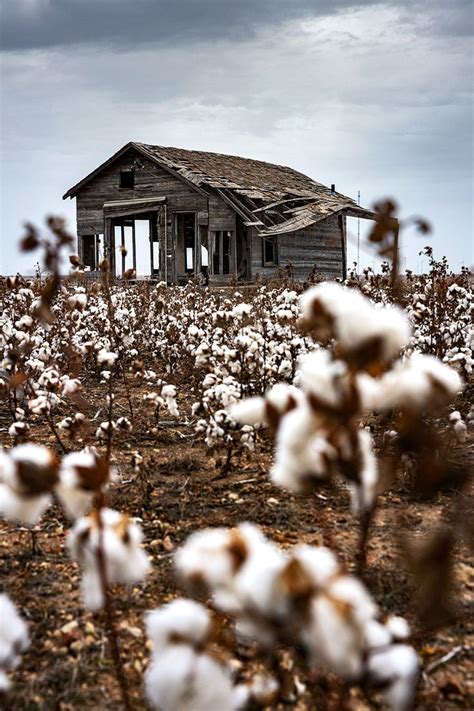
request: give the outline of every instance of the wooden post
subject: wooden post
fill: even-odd
[[[135,272],[135,276],[136,274],[136,233],[135,222],[135,218],[132,218],[132,240],[133,262],[133,269]]]
[[[167,207],[165,203],[164,210],[164,279],[166,286],[168,283],[168,245],[167,222]]]
[[[342,262],[342,277],[344,281],[347,277],[347,245],[346,222],[346,215],[341,213],[340,218],[341,238]]]

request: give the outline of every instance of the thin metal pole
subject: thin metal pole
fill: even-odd
[[[357,238],[357,273],[361,272],[360,271],[360,217],[358,217]],[[360,207],[360,189],[358,192],[358,204]]]

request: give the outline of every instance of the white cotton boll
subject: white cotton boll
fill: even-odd
[[[51,496],[47,494],[36,496],[26,497],[17,495],[8,485],[0,484],[0,515],[4,517],[8,520],[17,521],[24,524],[31,525],[37,524],[46,510],[49,506],[51,502]]]
[[[305,354],[300,357],[298,363],[302,386],[304,390],[310,393],[320,400],[325,404],[335,407],[341,404],[341,397],[344,393],[345,389],[343,386],[342,380],[346,372],[346,365],[341,361],[334,361],[330,353],[322,348],[309,353]]]
[[[385,622],[385,626],[391,635],[394,640],[399,641],[408,639],[410,636],[410,628],[408,623],[406,619],[400,616],[392,615],[387,617]]]
[[[102,593],[98,594],[100,579],[98,558],[99,542],[101,538],[106,567],[106,577],[109,584],[117,583],[127,585],[136,583],[143,579],[149,570],[149,560],[141,547],[142,535],[141,528],[126,516],[112,509],[102,509],[100,512],[102,531],[99,531],[98,512],[94,511],[88,516],[77,519],[68,536],[67,543],[71,555],[83,568],[82,588],[86,604],[92,609],[97,609],[103,605]]]
[[[9,436],[15,438],[21,435],[25,434],[30,430],[29,425],[25,422],[17,422],[19,421],[13,423],[10,427],[8,431]]]
[[[395,644],[386,649],[376,650],[370,654],[367,663],[367,669],[370,679],[374,682],[381,684],[388,685],[383,694],[386,702],[393,711],[406,711],[412,707],[413,700],[419,675],[419,661],[415,650],[410,646],[402,644]]]
[[[0,514],[8,519],[31,525],[35,525],[51,502],[50,492],[57,480],[57,464],[54,456],[48,448],[38,445],[27,443],[13,448],[8,453],[0,452]]]
[[[68,454],[62,460],[59,475],[59,481],[56,487],[56,492],[62,504],[71,518],[76,518],[83,515],[91,506],[94,494],[92,490],[88,489],[86,484],[87,480],[81,477],[81,472],[93,472],[96,468],[98,463],[95,455],[91,452],[82,451]]]
[[[303,629],[301,635],[302,642],[308,651],[312,663],[325,665],[345,679],[356,679],[361,675],[363,668],[363,645],[359,628],[351,623],[350,611],[341,610],[341,606],[336,604],[328,597],[324,595],[318,595],[311,601],[310,616],[310,621]]]
[[[379,380],[379,389],[375,404],[376,409],[408,409],[416,411],[445,404],[457,394],[462,388],[462,382],[457,372],[433,356],[416,353],[409,358],[398,363]]]
[[[263,545],[256,548],[235,577],[234,583],[236,594],[243,607],[274,618],[283,618],[288,612],[289,598],[286,590],[280,581],[280,575],[288,561],[281,551],[269,541]]]
[[[370,619],[364,626],[364,633],[365,645],[369,650],[389,645],[392,641],[392,635],[385,625],[374,619]]]
[[[370,376],[366,373],[362,372],[356,375],[356,385],[360,401],[361,410],[371,411],[377,408],[377,400],[379,392],[379,380]]]
[[[233,577],[234,563],[228,549],[230,538],[228,530],[223,528],[201,530],[192,534],[181,548],[175,553],[175,565],[178,572],[184,579],[190,581],[202,581],[212,589],[227,586]]]
[[[294,492],[300,492],[310,476],[320,477],[326,475],[326,470],[322,468],[322,458],[315,456],[314,439],[314,433],[317,426],[317,421],[313,412],[307,403],[303,402],[284,416],[281,421],[277,434],[276,442],[275,459],[270,474],[271,479],[276,485]]]
[[[242,424],[253,425],[264,423],[266,421],[265,406],[265,400],[261,397],[251,397],[237,402],[231,405],[229,409],[229,413],[233,419]]]
[[[324,282],[306,291],[300,296],[299,303],[302,314],[304,318],[311,320],[322,308],[326,314],[333,317],[340,313],[364,303],[365,300],[358,291],[348,289],[334,282]]]
[[[279,414],[283,414],[292,406],[303,401],[304,397],[302,391],[291,385],[287,385],[283,383],[277,383],[265,393],[265,399],[272,407],[276,409]]]
[[[241,303],[235,306],[231,312],[232,317],[237,318],[241,318],[246,315],[248,315],[252,312],[253,308],[251,304]]]
[[[109,367],[113,366],[115,362],[118,358],[118,354],[113,352],[108,351],[102,348],[97,354],[97,363],[100,365],[104,364]]]
[[[449,416],[449,420],[454,423],[460,420],[461,420],[461,415],[459,411],[453,411]]]
[[[162,652],[166,646],[173,643],[173,639],[179,638],[179,642],[185,642],[192,646],[204,644],[210,632],[211,622],[209,611],[201,604],[189,599],[179,598],[160,608],[146,613],[145,622],[147,633],[153,642],[155,655]]]
[[[343,351],[350,353],[359,350],[369,343],[376,340],[380,340],[380,355],[383,361],[387,361],[399,355],[400,351],[406,346],[410,337],[410,327],[408,319],[403,310],[396,306],[389,306],[377,308],[366,302],[362,311],[352,308],[337,318],[336,325],[336,336]]]
[[[358,624],[362,625],[368,620],[374,617],[378,614],[378,608],[367,589],[358,579],[350,575],[341,575],[331,582],[328,589],[328,594],[332,597],[341,602],[347,603],[351,608],[351,616]]]
[[[16,607],[6,594],[0,593],[0,667],[7,668],[14,668],[19,662],[19,654],[24,651],[29,645],[29,638],[27,625],[18,613]]]
[[[463,420],[459,420],[454,424],[453,428],[456,438],[459,443],[465,443],[467,436],[467,427]]]
[[[235,711],[239,706],[241,699],[232,684],[230,676],[219,663],[206,654],[198,653],[187,645],[180,644],[171,646],[158,656],[154,656],[145,676],[146,695],[149,701],[158,711]]]
[[[339,573],[340,567],[337,558],[331,550],[322,546],[298,545],[291,551],[291,557],[296,560],[302,565],[317,587],[325,587],[333,577]]]
[[[351,482],[348,484],[351,495],[351,502],[354,513],[359,515],[364,512],[371,510],[375,502],[378,480],[378,466],[377,459],[373,451],[373,441],[370,432],[363,430],[359,430],[358,437],[360,452],[360,459],[361,465],[359,473],[360,483],[355,483]]]

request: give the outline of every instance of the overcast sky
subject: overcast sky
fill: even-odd
[[[0,0],[1,51],[1,235],[0,273],[31,269],[32,257],[18,257],[15,246],[25,220],[41,223],[46,213],[64,214],[74,230],[75,202],[60,197],[72,185],[130,140],[236,154],[288,165],[355,198],[359,189],[364,206],[385,195],[395,196],[404,215],[420,214],[432,221],[435,231],[430,240],[438,256],[447,255],[454,269],[473,262],[473,0],[411,0],[392,2],[333,0]],[[418,252],[428,240],[407,231],[402,239],[408,267],[423,267]],[[361,251],[361,262],[371,265],[374,257]],[[350,226],[355,238],[356,220]],[[348,258],[356,256],[353,245]]]

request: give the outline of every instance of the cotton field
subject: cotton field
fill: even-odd
[[[468,499],[474,444],[472,298],[469,274],[451,275],[445,261],[437,262],[429,250],[430,270],[426,275],[403,274],[395,291],[387,273],[352,273],[346,282],[293,283],[286,278],[249,287],[207,288],[192,282],[184,286],[110,279],[104,264],[102,281],[86,280],[75,260],[70,279],[11,277],[2,281],[0,328],[2,354],[0,486],[0,695],[14,709],[151,708],[167,711],[228,711],[240,709],[450,709],[466,707],[469,539],[473,531]]]

